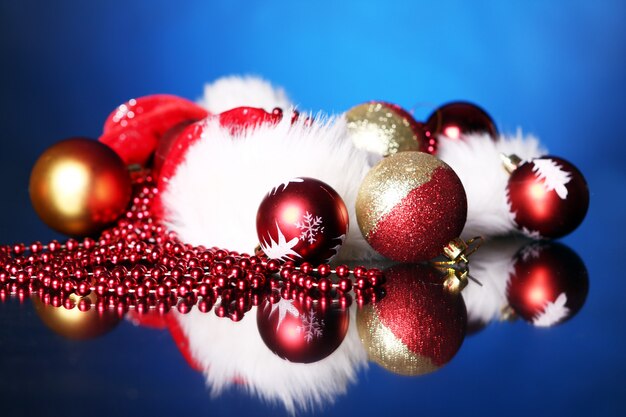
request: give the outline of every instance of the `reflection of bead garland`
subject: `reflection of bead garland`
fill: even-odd
[[[381,271],[359,266],[350,270],[345,264],[332,269],[328,264],[314,265],[306,263],[296,267],[292,262],[283,263],[260,256],[252,256],[217,248],[194,247],[179,241],[174,234],[152,219],[151,204],[158,191],[149,175],[136,175],[132,204],[115,226],[104,231],[98,240],[84,238],[81,242],[70,238],[64,245],[55,240],[45,245],[40,242],[30,244],[0,245],[0,298],[5,298],[8,292],[21,298],[33,294],[39,294],[44,302],[54,305],[71,307],[76,297],[79,309],[118,307],[122,309],[132,307],[141,313],[150,309],[166,311],[180,299],[179,310],[186,313],[196,302],[200,311],[209,311],[218,297],[225,301],[240,302],[243,311],[253,304],[257,304],[270,294],[271,299],[278,295],[289,299],[326,300],[329,296],[338,297],[342,305],[350,302],[346,295],[353,289],[358,304],[375,300],[384,278]],[[99,298],[95,304],[85,297],[94,292]],[[215,309],[218,315],[227,315],[225,311]],[[331,274],[335,274],[339,279],[331,280]],[[240,319],[240,315],[235,314],[231,319]]]

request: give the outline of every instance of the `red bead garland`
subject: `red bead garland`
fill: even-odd
[[[326,304],[333,297],[342,305],[349,305],[351,298],[347,293],[353,288],[358,305],[377,300],[383,292],[381,286],[385,278],[380,270],[357,267],[352,270],[343,265],[333,270],[328,264],[314,265],[307,263],[298,266],[292,262],[285,263],[255,255],[242,254],[224,249],[187,245],[152,217],[151,205],[158,191],[150,174],[135,174],[132,204],[115,226],[104,231],[97,240],[88,237],[81,240],[69,239],[63,244],[58,242],[6,245],[0,245],[0,302],[10,295],[16,295],[21,300],[34,293],[47,304],[71,308],[76,304],[80,310],[113,308],[122,314],[130,308],[142,313],[151,309],[166,313],[175,304],[181,313],[188,313],[195,304],[203,312],[210,311],[218,298],[222,301],[215,309],[217,315],[238,321],[251,306],[260,304],[265,298],[276,298],[277,294],[285,298],[311,302],[319,301]],[[96,295],[95,302],[86,297],[92,293]],[[336,274],[338,279],[330,280],[331,274]],[[354,286],[350,278],[351,274],[356,278]]]

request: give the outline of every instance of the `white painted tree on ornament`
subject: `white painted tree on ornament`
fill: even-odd
[[[546,158],[544,159],[536,159],[532,161],[533,165],[533,170],[539,181],[543,180],[544,189],[548,192],[554,190],[561,199],[566,199],[568,194],[566,185],[571,179],[571,174],[568,172],[563,170],[561,166],[555,161],[552,159]]]

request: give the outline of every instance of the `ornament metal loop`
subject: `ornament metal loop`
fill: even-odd
[[[444,281],[444,288],[450,292],[456,294],[466,287],[470,279],[482,287],[482,283],[469,274],[469,257],[479,249],[485,239],[480,236],[464,241],[460,238],[455,238],[446,245],[443,250],[443,256],[449,259],[446,261],[435,261],[430,263],[446,274]]]

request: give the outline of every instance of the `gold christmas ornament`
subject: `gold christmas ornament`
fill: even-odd
[[[427,151],[428,146],[421,124],[414,119],[410,114],[398,106],[382,102],[371,102],[358,105],[347,111],[345,115],[347,122],[348,132],[351,139],[356,147],[384,157],[405,151]]]
[[[31,201],[36,212],[48,226],[66,235],[85,236],[93,234],[118,218],[126,208],[130,200],[131,192],[131,179],[126,166],[117,154],[106,145],[97,141],[83,138],[72,138],[60,142],[47,149],[36,162],[31,173],[29,190]]]

